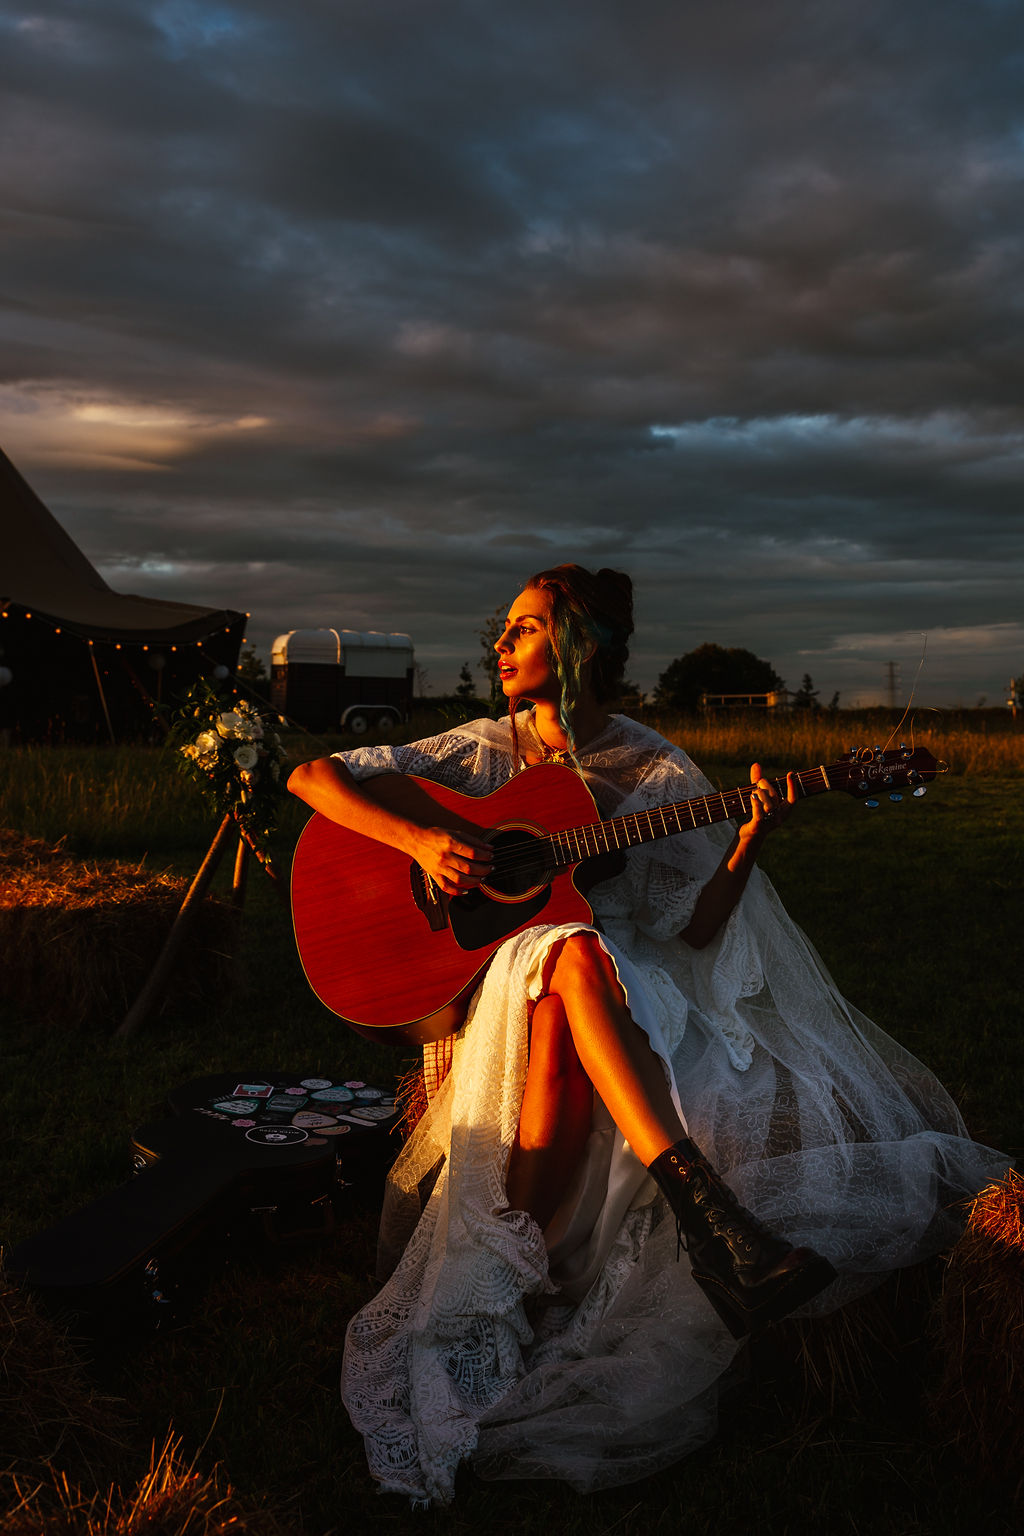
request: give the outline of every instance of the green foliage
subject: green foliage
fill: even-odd
[[[464,662],[459,675],[459,683],[455,690],[456,698],[469,700],[475,698],[475,686],[469,664]]]
[[[672,662],[659,677],[653,701],[657,707],[688,713],[699,709],[703,693],[765,693],[777,690],[784,686],[783,680],[776,674],[770,663],[741,648],[724,648],[714,643],[707,643]]]

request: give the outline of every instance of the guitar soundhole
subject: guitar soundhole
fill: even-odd
[[[550,880],[552,871],[547,865],[542,841],[519,827],[492,834],[489,840],[495,853],[492,869],[483,886],[484,891],[497,899],[515,901],[535,891]]]

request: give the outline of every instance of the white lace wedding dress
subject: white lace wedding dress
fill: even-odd
[[[381,1251],[387,1282],[349,1324],[342,1378],[343,1398],[381,1486],[419,1501],[450,1501],[457,1467],[466,1457],[484,1478],[560,1478],[582,1491],[633,1481],[672,1462],[713,1435],[719,1384],[739,1348],[693,1281],[664,1199],[598,1101],[584,1162],[544,1234],[528,1214],[508,1209],[503,1176],[517,1125],[527,1061],[527,1001],[537,995],[544,955],[567,929],[539,926],[505,943],[491,961],[453,1048],[451,1070],[395,1164],[382,1218]],[[962,1219],[951,1207],[1006,1171],[1007,1158],[970,1141],[954,1103],[927,1069],[841,998],[803,933],[788,919],[769,882],[755,870],[741,902],[715,943],[697,952],[677,939],[733,832],[723,825],[630,849],[624,871],[588,896],[636,1018],[662,1058],[690,1133],[748,1207],[775,1231],[828,1256],[841,1277],[804,1310],[823,1314],[871,1288],[886,1274],[955,1241]],[[618,715],[577,759],[603,818],[714,791],[684,753],[637,723]],[[483,720],[409,747],[369,747],[341,755],[355,777],[410,771],[476,796],[494,791],[514,773],[509,723]],[[538,746],[529,717],[519,716],[521,746]]]

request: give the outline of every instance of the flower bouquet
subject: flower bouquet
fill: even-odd
[[[288,757],[276,728],[276,716],[261,713],[257,707],[245,699],[224,700],[209,683],[202,679],[193,686],[172,726],[169,742],[178,749],[178,766],[197,781],[214,810],[222,817],[230,815],[238,825],[240,833],[267,870],[273,875],[267,850],[285,789],[281,768]]]

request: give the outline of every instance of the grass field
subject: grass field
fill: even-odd
[[[979,1478],[946,1447],[924,1411],[940,1363],[926,1335],[926,1306],[938,1269],[892,1288],[862,1326],[893,1335],[888,1345],[819,1351],[814,1382],[803,1333],[787,1324],[774,1347],[753,1352],[749,1385],[726,1407],[719,1439],[681,1465],[645,1483],[585,1498],[555,1484],[482,1484],[466,1473],[453,1509],[412,1514],[397,1500],[376,1496],[336,1392],[345,1320],[372,1291],[373,1212],[356,1208],[327,1243],[294,1252],[253,1252],[219,1268],[193,1313],[175,1329],[93,1356],[65,1421],[55,1410],[38,1435],[5,1437],[0,1533],[179,1531],[184,1525],[103,1524],[95,1511],[59,1526],[38,1486],[54,1466],[89,1488],[133,1487],[172,1426],[204,1477],[219,1463],[235,1491],[237,1524],[196,1523],[187,1529],[315,1536],[366,1526],[396,1530],[589,1534],[847,1532],[853,1536],[945,1536],[1019,1529],[1004,1486]],[[933,1068],[957,1098],[974,1135],[1019,1157],[1024,1150],[1020,982],[1024,845],[1024,733],[1010,722],[967,715],[919,720],[914,738],[952,766],[923,799],[870,810],[839,794],[809,801],[765,850],[764,865],[847,994]],[[170,997],[162,1015],[131,1041],[116,1041],[110,1029],[64,1029],[2,1004],[3,1238],[10,1245],[118,1183],[128,1174],[130,1131],[155,1113],[166,1090],[206,1072],[266,1069],[355,1074],[380,1082],[409,1062],[346,1031],[309,993],[295,956],[286,914],[268,879],[252,873],[233,978],[208,996]],[[0,825],[56,842],[83,861],[117,859],[192,875],[214,831],[196,793],[157,749],[8,749],[0,754]],[[743,781],[753,755],[775,771],[827,760],[852,743],[885,741],[884,722],[823,716],[797,730],[752,720],[687,727],[682,740],[721,788]],[[306,812],[289,804],[276,843],[283,865]],[[117,1441],[94,1438],[110,1417]],[[295,755],[315,755],[319,744],[292,744]],[[114,1408],[87,1395],[118,1398]]]

